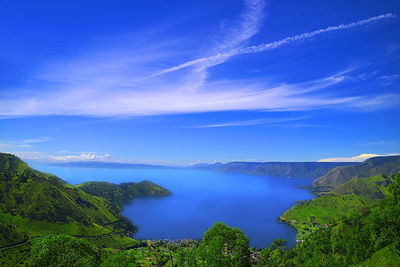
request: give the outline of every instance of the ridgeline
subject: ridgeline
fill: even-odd
[[[333,169],[339,166],[350,166],[356,164],[352,162],[277,162],[228,162],[230,163],[200,164],[192,166],[193,168],[200,169],[204,169],[227,173],[239,173],[251,175],[256,175],[278,177],[307,178],[315,178],[323,176]]]

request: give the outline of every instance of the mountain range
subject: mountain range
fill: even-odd
[[[339,166],[349,166],[357,164],[353,162],[230,162],[226,163],[204,164],[193,165],[192,168],[200,169],[204,169],[228,173],[239,173],[251,175],[257,175],[279,177],[306,178],[315,178],[320,177],[326,174],[331,170]]]

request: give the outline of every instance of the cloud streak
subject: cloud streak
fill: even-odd
[[[229,122],[225,123],[213,124],[203,125],[190,127],[193,128],[208,128],[229,127],[235,127],[248,126],[263,125],[274,124],[284,122],[292,121],[305,120],[309,118],[310,117],[305,116],[301,117],[286,118],[272,119],[258,119],[239,121]]]
[[[82,153],[81,154],[59,155],[52,155],[40,152],[30,151],[12,151],[11,153],[16,155],[24,160],[36,161],[43,162],[73,162],[92,161],[111,162],[113,161],[109,154]]]
[[[281,40],[263,44],[251,46],[244,48],[238,49],[234,49],[224,53],[219,53],[215,55],[207,57],[204,57],[189,61],[173,67],[165,69],[154,74],[148,77],[153,77],[175,71],[192,66],[196,65],[201,64],[207,65],[208,67],[216,65],[224,62],[228,59],[233,56],[244,54],[253,53],[257,53],[271,50],[276,49],[284,45],[295,43],[321,35],[325,33],[349,29],[359,27],[383,20],[396,17],[396,15],[392,13],[388,13],[377,16],[371,17],[370,18],[347,24],[342,24],[335,26],[331,26],[309,32],[287,37]]]
[[[300,83],[267,83],[260,78],[245,80],[207,79],[209,67],[226,62],[231,56],[272,50],[283,45],[298,42],[324,33],[358,27],[396,16],[390,13],[352,23],[329,27],[311,32],[289,37],[279,41],[247,47],[247,41],[259,31],[264,17],[265,2],[261,0],[247,0],[243,11],[235,22],[221,34],[222,38],[215,40],[215,44],[209,48],[209,54],[218,53],[214,56],[199,58],[156,73],[154,68],[169,57],[180,58],[176,48],[178,43],[167,40],[159,40],[155,42],[135,44],[139,48],[132,52],[129,45],[120,49],[105,49],[74,59],[69,59],[54,63],[48,63],[21,88],[8,88],[6,92],[0,91],[0,118],[12,118],[16,116],[76,115],[99,117],[121,117],[210,112],[251,110],[262,111],[286,111],[309,110],[325,108],[348,108],[355,107],[359,110],[389,106],[399,100],[399,96],[392,94],[370,95],[329,92],[328,88],[348,82],[357,82],[347,78],[354,68]],[[185,73],[173,73],[180,69],[185,69]],[[248,123],[263,123],[256,120]],[[154,73],[150,79],[148,73]]]

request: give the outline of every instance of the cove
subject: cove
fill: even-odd
[[[76,184],[88,181],[104,181],[116,183],[127,182],[136,182],[147,180],[154,182],[170,190],[173,195],[163,198],[154,198],[136,199],[124,206],[124,210],[122,214],[132,220],[140,228],[133,238],[140,239],[200,239],[203,234],[214,222],[221,221],[233,227],[240,227],[250,239],[250,246],[255,247],[267,247],[276,238],[283,238],[288,240],[288,246],[291,247],[295,245],[296,230],[288,225],[277,222],[277,218],[286,210],[296,204],[296,200],[304,200],[312,198],[310,192],[298,187],[312,184],[312,178],[291,178],[256,176],[240,174],[231,174],[191,169],[132,169],[63,167],[39,164],[31,164],[36,169],[54,174],[72,184]]]

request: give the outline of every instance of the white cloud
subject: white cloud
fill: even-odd
[[[244,48],[239,49],[235,49],[222,53],[217,54],[213,56],[206,57],[200,58],[186,62],[176,66],[163,70],[156,73],[151,76],[152,77],[174,71],[191,66],[200,64],[207,65],[208,67],[216,65],[224,62],[233,56],[250,53],[257,53],[272,50],[288,44],[301,42],[302,41],[325,33],[348,29],[362,26],[385,19],[392,18],[397,16],[391,13],[384,14],[355,22],[347,24],[342,24],[335,26],[331,26],[313,31],[292,36],[287,37],[281,40],[263,44],[251,46]]]
[[[236,22],[222,34],[223,38],[209,48],[209,52],[217,52],[214,56],[201,58],[181,64],[157,73],[154,68],[173,54],[175,59],[180,58],[176,48],[176,43],[160,40],[146,44],[134,51],[126,47],[97,51],[81,58],[49,63],[39,71],[37,75],[30,79],[26,88],[7,88],[7,94],[0,92],[0,118],[8,118],[16,116],[67,115],[102,116],[100,117],[136,116],[242,110],[274,111],[305,110],[327,108],[341,108],[354,107],[362,109],[385,107],[397,102],[399,96],[394,94],[370,96],[354,95],[342,95],[338,92],[322,90],[334,85],[349,81],[347,74],[353,69],[302,83],[266,83],[262,80],[207,80],[209,68],[227,61],[233,55],[271,50],[283,45],[293,43],[324,33],[356,27],[393,17],[393,14],[387,14],[348,24],[343,24],[286,38],[272,43],[246,47],[245,42],[259,31],[263,19],[264,1],[258,0],[247,0],[245,9]],[[173,73],[179,69],[184,69],[185,73]],[[149,79],[149,73],[154,73]]]
[[[364,153],[366,154],[361,154],[357,156],[351,157],[343,157],[333,158],[321,159],[317,161],[320,162],[362,162],[368,159],[374,157],[387,156],[400,155],[398,154],[390,154],[384,155],[376,154],[372,154]]]
[[[35,138],[22,140],[21,142],[27,144],[37,143],[46,142],[50,140],[52,140],[52,138],[46,137],[42,137],[40,138]]]
[[[84,153],[80,154],[60,155],[52,155],[40,152],[26,151],[12,151],[11,153],[16,155],[24,160],[38,161],[49,162],[66,162],[89,161],[111,161],[110,154],[104,154]]]
[[[380,77],[382,81],[382,84],[385,85],[391,85],[395,83],[396,81],[400,79],[400,72],[399,74],[385,75],[384,75]]]
[[[241,121],[228,122],[224,123],[214,124],[195,126],[191,127],[192,128],[207,128],[228,127],[236,127],[245,126],[264,125],[290,121],[303,120],[310,118],[305,116],[303,117],[284,118],[274,119],[257,119]]]

